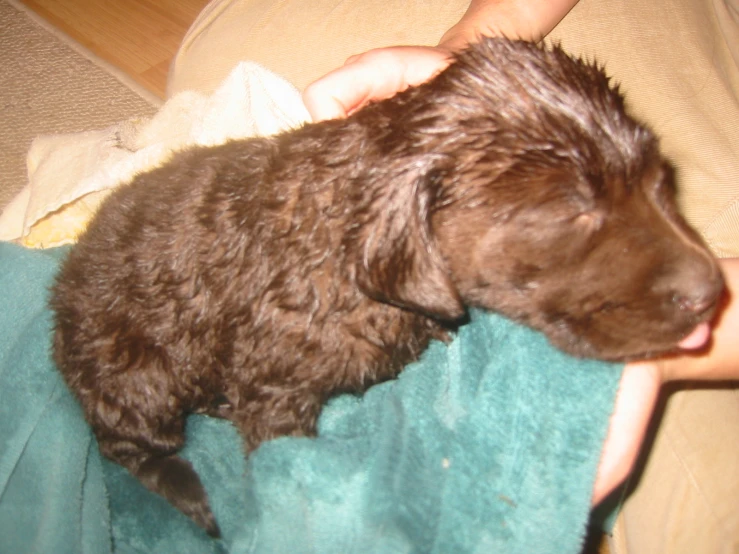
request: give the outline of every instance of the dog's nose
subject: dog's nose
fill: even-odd
[[[708,264],[702,264],[698,267],[690,266],[682,271],[679,279],[680,285],[674,292],[672,301],[683,311],[698,315],[705,313],[715,307],[724,289],[724,283],[723,278],[718,268]]]

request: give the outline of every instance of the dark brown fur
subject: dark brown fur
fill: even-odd
[[[371,384],[393,376],[463,317],[469,305],[497,311],[544,332],[554,344],[575,355],[621,360],[669,351],[698,324],[712,316],[723,282],[714,258],[675,210],[672,172],[651,132],[625,114],[622,99],[598,67],[567,57],[559,48],[545,49],[523,42],[487,40],[467,52],[431,82],[365,108],[348,119],[314,124],[271,138],[256,138],[182,152],[161,168],[139,176],[108,199],[63,266],[52,294],[56,314],[55,359],[96,434],[103,454],[120,463],[213,534],[218,532],[199,478],[180,456],[186,413],[201,412],[228,418],[241,430],[248,451],[274,436],[312,434],[323,402],[338,391],[361,391]]]

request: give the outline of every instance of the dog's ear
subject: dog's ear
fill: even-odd
[[[417,167],[406,171],[391,186],[393,190],[382,192],[383,203],[374,203],[377,208],[363,230],[356,270],[356,281],[362,292],[375,299],[417,311],[444,320],[456,320],[464,315],[465,309],[449,275],[447,266],[433,238],[429,217],[439,178],[436,172]]]

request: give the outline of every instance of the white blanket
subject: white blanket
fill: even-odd
[[[73,242],[82,231],[102,200],[116,187],[129,181],[137,174],[161,165],[176,151],[192,145],[217,145],[230,139],[269,135],[298,126],[310,119],[297,90],[286,81],[260,66],[250,62],[243,62],[236,66],[229,76],[212,95],[207,96],[194,92],[182,92],[168,100],[153,118],[124,121],[106,129],[75,134],[42,136],[35,139],[30,148],[27,160],[29,182],[0,215],[0,240],[14,241],[29,247],[46,248]]]

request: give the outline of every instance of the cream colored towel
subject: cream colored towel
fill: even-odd
[[[102,200],[116,187],[129,181],[137,174],[161,165],[176,151],[192,145],[217,145],[230,139],[254,136],[266,136],[300,125],[309,119],[298,90],[283,79],[254,63],[244,62],[238,64],[217,90],[209,96],[187,91],[174,95],[152,119],[126,121],[106,129],[82,133],[38,137],[32,144],[27,159],[29,183],[0,215],[0,240],[15,241],[28,247],[45,248],[73,242],[83,230]]]

